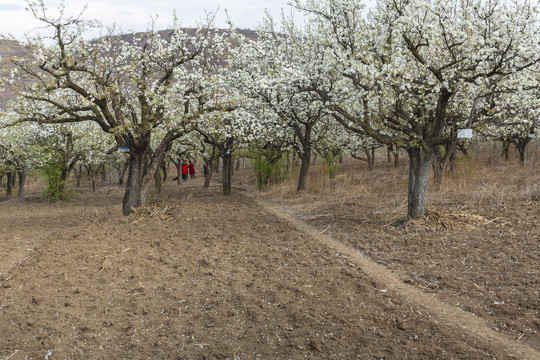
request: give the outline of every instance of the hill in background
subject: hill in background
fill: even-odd
[[[0,39],[0,78],[5,79],[10,77],[10,71],[15,67],[9,60],[13,57],[23,57],[30,54],[30,50],[21,45],[18,41],[12,40],[4,40]],[[4,107],[8,101],[14,99],[16,96],[13,90],[8,88],[5,89],[0,87],[0,107]]]
[[[30,49],[23,46],[20,42],[13,40],[4,40],[0,39],[0,78],[5,79],[10,77],[10,72],[15,66],[9,61],[13,57],[23,57],[28,55],[31,53]],[[14,89],[8,88],[0,88],[0,108],[5,107],[8,102],[16,98],[16,95]],[[257,35],[255,30],[242,29],[237,31],[249,39],[256,40]],[[134,37],[143,33],[129,34],[117,35],[122,41],[132,42]],[[165,38],[170,37],[171,30],[163,30],[158,32]],[[185,31],[191,34],[197,31],[193,28],[186,28]],[[219,29],[220,34],[229,30]]]

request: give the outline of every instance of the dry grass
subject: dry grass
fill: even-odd
[[[378,153],[374,171],[368,171],[366,163],[350,158],[338,165],[337,175],[331,180],[320,160],[310,168],[306,192],[296,192],[299,166],[293,169],[288,179],[281,184],[269,186],[259,191],[261,195],[277,200],[285,200],[295,204],[315,207],[324,204],[343,207],[344,204],[355,204],[374,213],[381,213],[383,218],[392,219],[398,218],[406,213],[407,203],[408,161],[406,154],[401,154],[400,165],[397,169],[386,161],[385,153]],[[522,168],[515,153],[508,162],[500,158],[500,149],[488,146],[471,151],[471,158],[459,157],[456,177],[446,173],[442,189],[435,189],[434,184],[430,183],[429,188],[428,209],[432,211],[441,205],[456,204],[462,207],[473,206],[490,206],[519,201],[540,203],[540,144],[538,140],[535,144],[531,144],[526,165]],[[234,174],[233,179],[236,185],[256,189],[256,182],[254,174],[247,160],[240,170]],[[44,186],[43,180],[37,173],[27,177],[26,194],[39,193]],[[85,179],[83,189],[90,188]],[[221,174],[214,174],[215,179],[219,181]]]
[[[540,156],[531,156],[525,166],[520,166],[517,159],[513,158],[508,161],[496,160],[484,154],[473,160],[460,164],[456,178],[447,176],[441,190],[433,192],[433,200],[437,201],[444,197],[460,203],[478,206],[488,206],[519,201],[528,202],[540,200],[540,169],[539,165]],[[540,151],[535,148],[536,152],[540,155]]]
[[[176,214],[180,211],[174,207],[166,206],[162,207],[155,205],[149,207],[145,206],[134,208],[132,213],[129,217],[129,220],[134,223],[136,223],[146,219],[154,219],[160,221],[169,221],[175,219]]]
[[[374,171],[368,171],[366,164],[357,160],[349,159],[340,164],[337,176],[331,180],[320,162],[311,167],[306,192],[297,193],[297,170],[282,184],[270,186],[260,191],[262,195],[278,200],[284,200],[298,205],[319,206],[322,202],[330,205],[355,203],[374,212],[384,213],[384,218],[396,218],[406,213],[407,203],[408,162],[406,155],[401,156],[401,164],[397,169],[387,162],[382,152],[378,155]],[[455,204],[465,208],[469,206],[489,206],[514,202],[540,202],[540,146],[532,144],[525,167],[520,166],[516,154],[508,161],[501,160],[499,150],[491,148],[480,148],[473,153],[470,158],[463,157],[459,159],[456,175],[446,174],[441,189],[436,189],[431,180],[429,186],[428,208],[435,208],[439,205]],[[242,183],[253,185],[255,181],[246,180],[250,171],[245,171],[234,175],[242,177]]]

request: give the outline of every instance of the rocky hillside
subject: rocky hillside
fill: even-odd
[[[29,49],[22,46],[19,42],[11,40],[0,40],[0,78],[4,79],[9,78],[10,72],[13,67],[9,60],[14,56],[19,57],[25,56],[30,53]],[[5,89],[0,87],[0,107],[4,107],[9,100],[15,98],[14,90],[7,88]]]

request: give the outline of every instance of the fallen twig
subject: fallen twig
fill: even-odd
[[[136,331],[136,329],[134,329],[134,332],[132,336],[131,335],[130,343],[134,343],[132,342],[136,341],[140,343],[141,342],[137,339],[135,339]]]
[[[147,333],[152,333],[162,328],[163,328],[163,324],[161,325],[155,329],[152,330]]]
[[[9,356],[4,358],[3,359],[3,360],[7,360],[11,358],[19,352],[19,350],[15,350],[15,352]]]

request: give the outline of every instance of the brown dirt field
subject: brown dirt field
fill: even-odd
[[[540,201],[540,167],[534,160],[524,167],[492,157],[477,158],[463,166],[455,179],[449,179],[439,192],[431,185],[427,216],[419,220],[405,222],[407,169],[403,166],[397,169],[381,163],[375,171],[368,172],[365,168],[351,170],[351,164],[346,164],[336,179],[329,180],[320,174],[305,194],[291,194],[291,184],[286,184],[265,192],[270,199],[281,199],[283,212],[361,254],[392,272],[404,283],[426,294],[431,294],[443,303],[479,318],[495,333],[500,334],[511,342],[523,344],[534,349],[531,358],[540,358]]]
[[[508,212],[499,220],[491,212],[462,209],[450,229],[439,224],[450,215],[434,213],[423,223],[389,225],[376,213],[354,201],[315,201],[306,194],[283,203],[271,202],[269,206],[238,188],[231,197],[222,197],[218,186],[202,191],[200,179],[178,187],[170,182],[156,204],[125,218],[120,215],[122,188],[100,188],[98,194],[83,194],[76,202],[51,204],[28,200],[9,200],[0,203],[1,254],[0,259],[0,359],[156,359],[535,359],[538,348],[539,233],[536,208],[512,217],[514,208],[495,209]],[[489,327],[498,328],[488,338],[444,320],[446,315],[427,313],[420,297],[415,301],[401,295],[381,278],[367,272],[354,255],[355,249],[397,273],[408,288],[437,294],[437,300],[478,315]],[[338,252],[330,242],[309,234],[314,230],[345,244],[350,251]],[[283,209],[280,217],[267,206]],[[508,342],[497,343],[498,336]],[[462,211],[468,220],[459,219]]]
[[[496,332],[540,350],[540,197],[533,196],[522,200],[486,204],[467,201],[471,198],[432,199],[431,208],[426,217],[420,220],[405,222],[388,208],[383,208],[384,198],[376,201],[360,194],[352,197],[342,198],[323,197],[316,200],[309,196],[298,196],[289,202],[288,213],[344,244],[355,249],[373,261],[398,274],[402,281],[427,293],[433,293],[443,302],[480,317]]]

